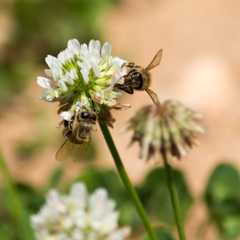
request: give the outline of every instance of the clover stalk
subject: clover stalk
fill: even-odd
[[[142,204],[142,203],[127,174],[118,152],[111,135],[109,130],[106,124],[102,124],[99,122],[100,127],[112,156],[115,162],[116,167],[122,181],[134,204],[138,213],[140,216],[142,220],[146,230],[148,233],[150,239],[153,240],[157,240],[157,238],[149,220]]]
[[[165,170],[166,174],[167,182],[171,198],[175,220],[175,221],[177,225],[179,237],[180,240],[186,240],[184,227],[183,222],[181,215],[180,206],[176,189],[174,183],[172,169],[170,165],[169,165],[167,161],[167,157],[165,155],[164,160]]]

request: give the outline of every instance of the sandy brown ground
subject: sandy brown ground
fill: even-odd
[[[236,0],[230,2],[226,0],[219,1],[215,0],[181,0],[159,1],[155,0],[143,1],[135,0],[129,1],[123,0],[121,5],[104,18],[105,25],[103,29],[105,40],[111,43],[114,54],[143,66],[147,66],[159,48],[163,48],[163,58],[160,66],[152,70],[153,79],[151,88],[158,94],[161,101],[171,98],[180,100],[193,109],[204,114],[203,123],[206,129],[206,134],[200,137],[201,145],[197,147],[181,162],[173,161],[172,165],[183,170],[190,188],[195,196],[199,196],[202,192],[209,175],[215,166],[223,160],[234,165],[240,170],[240,122],[240,112],[238,104],[240,100],[239,90],[240,82],[240,2]],[[17,179],[21,179],[32,182],[35,186],[41,186],[52,169],[62,164],[54,161],[55,149],[47,149],[39,156],[37,160],[29,164],[16,163],[12,150],[14,141],[31,132],[33,137],[36,130],[29,117],[29,107],[45,107],[51,113],[53,120],[57,123],[60,118],[55,114],[58,106],[37,101],[37,97],[40,93],[40,88],[34,83],[27,89],[21,99],[16,99],[17,104],[15,111],[7,110],[2,116],[0,125],[1,139],[4,154],[7,158],[11,171]],[[137,158],[138,146],[127,149],[126,146],[132,134],[119,134],[127,120],[141,107],[151,102],[145,93],[139,92],[132,96],[128,95],[121,99],[121,103],[131,103],[133,108],[124,112],[114,112],[117,121],[112,131],[113,137],[120,152],[127,170],[133,182],[139,182],[152,167]],[[204,218],[204,207],[198,207],[195,213],[190,213],[186,228],[188,239],[192,239],[197,228],[197,224]],[[113,166],[113,162],[99,130],[94,137],[101,147],[98,165]],[[77,166],[73,163],[67,162],[65,166],[67,175],[73,177],[82,169],[84,164]],[[206,236],[206,240],[213,240],[218,239],[211,230]],[[54,132],[60,135],[58,129]]]

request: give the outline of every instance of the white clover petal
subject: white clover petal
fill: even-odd
[[[89,50],[90,54],[94,55],[93,54],[95,49],[95,41],[94,40],[90,40],[89,45]]]
[[[67,92],[68,89],[64,81],[62,80],[60,80],[57,82],[60,88],[65,92]]]
[[[85,43],[81,45],[81,51],[89,52],[88,51],[87,43],[86,45]]]
[[[67,216],[63,218],[62,225],[63,230],[67,231],[71,230],[71,229],[74,225],[74,221],[73,220],[70,216]]]
[[[71,119],[74,114],[72,111],[64,111],[62,112],[61,112],[60,116],[61,114],[62,118],[68,121]]]
[[[82,69],[84,69],[88,71],[91,69],[91,66],[88,59],[86,57],[82,57],[82,60],[84,61],[77,61],[78,66]]]
[[[92,54],[93,55],[95,50],[98,50],[96,51],[100,52],[100,48],[101,46],[100,41],[96,40],[97,41],[93,40],[90,40],[89,45],[89,50],[90,54]]]
[[[68,71],[66,74],[66,80],[70,85],[74,85],[74,81],[70,73]]]
[[[85,210],[86,209],[82,210],[75,209],[72,213],[71,211],[71,216],[74,220],[75,224],[77,227],[82,229],[86,227],[88,224],[88,217],[85,211]]]
[[[84,107],[82,106],[89,107],[90,106],[90,102],[89,104],[88,100],[86,96],[84,96],[84,93],[81,97],[81,102],[77,102],[75,106],[76,110],[80,110],[78,109]]]
[[[33,226],[38,225],[42,225],[43,224],[45,219],[42,219],[44,218],[40,215],[32,215],[31,218],[31,222]]]
[[[103,44],[101,53],[101,57],[104,59],[107,57],[109,57],[111,53],[111,45],[110,44],[106,42],[106,43]]]
[[[70,51],[75,54],[80,54],[81,50],[81,46],[78,40],[76,39],[71,39],[73,40],[69,40],[67,46],[69,50]]]
[[[70,191],[70,196],[74,201],[80,209],[84,209],[86,205],[87,193],[86,185],[82,183],[74,183]]]
[[[102,214],[110,211],[114,209],[115,205],[115,202],[111,201],[110,202],[107,198],[107,192],[105,189],[101,188],[99,188],[91,195],[89,201],[90,199],[90,208],[94,217],[98,216],[102,216]]]
[[[63,62],[67,61],[68,57],[66,53],[66,51],[61,51],[58,55],[57,57],[61,63],[65,63]]]
[[[50,238],[50,240],[71,240],[66,233],[62,232],[59,232],[56,237],[57,238]],[[47,240],[49,240],[48,238]]]
[[[95,43],[95,49],[99,52],[100,52],[101,46],[101,44],[99,40],[96,40]]]
[[[107,199],[107,193],[105,189],[104,188],[100,188],[96,190],[90,197],[90,209],[94,211],[94,210],[100,208],[100,210],[102,205]]]
[[[121,240],[128,236],[130,233],[130,229],[129,227],[125,227],[125,228],[120,229],[116,231],[112,234],[109,236],[108,236],[107,240]]]
[[[45,88],[50,88],[51,84],[51,80],[48,79],[44,77],[37,77],[37,84],[42,87]]]
[[[47,196],[47,203],[51,205],[52,206],[53,206],[61,213],[65,213],[67,209],[66,210],[66,206],[65,206],[63,201],[59,194],[55,190],[51,190],[51,192],[50,190]]]
[[[46,62],[50,68],[55,68],[59,66],[59,60],[57,58],[50,55],[47,55],[47,57],[45,59]]]
[[[100,74],[100,69],[97,63],[94,58],[90,58],[89,61],[95,75],[97,78]]]
[[[56,82],[57,81],[61,78],[59,77],[62,76],[62,70],[60,69],[52,69],[52,76]]]
[[[82,231],[78,229],[74,229],[71,235],[72,240],[84,240],[84,238],[85,240],[84,235]]]
[[[102,221],[100,221],[101,225],[99,230],[102,234],[106,234],[113,231],[117,228],[118,223],[119,215],[117,212],[113,212],[111,213],[106,215],[101,219],[105,219]]]
[[[112,75],[116,72],[116,68],[115,67],[111,67],[108,71],[105,72],[105,75]]]
[[[40,98],[41,100],[52,101],[55,97],[56,95],[53,89],[50,88],[50,90],[48,89],[42,89],[41,92],[42,96]]]
[[[118,57],[113,57],[115,58],[112,58],[111,64],[116,66],[117,68],[121,68],[123,64],[127,62],[128,61],[123,60]]]
[[[72,68],[69,73],[71,77],[73,80],[77,80],[78,77],[76,68]]]
[[[43,206],[40,212],[41,218],[42,216],[43,223],[42,223],[43,225],[47,223],[46,222],[52,223],[56,223],[58,221],[59,217],[60,214],[58,210],[53,204],[49,203],[47,203],[47,204]]]
[[[98,239],[98,235],[94,232],[90,232],[87,237],[88,240],[97,240]]]
[[[44,71],[45,73],[48,77],[52,77],[52,69],[45,69]]]
[[[86,70],[88,69],[84,69],[84,68],[80,70],[81,73],[85,84],[88,84],[89,80],[89,71]]]
[[[98,50],[94,49],[93,55],[97,63],[99,63],[101,60],[100,52]]]
[[[114,98],[118,98],[122,96],[122,93],[120,92],[115,92],[114,97]],[[115,101],[116,101],[116,100],[115,99]]]
[[[62,63],[64,63],[70,59],[73,59],[73,55],[75,55],[68,49],[66,49],[62,51],[57,55],[59,56],[57,56],[59,61]]]
[[[118,71],[116,72],[112,75],[113,80],[112,78],[112,80],[111,85],[104,90],[104,96],[107,96],[110,91],[112,91],[116,83],[117,85],[117,83],[121,84],[121,81],[123,84],[122,80],[123,81],[125,80],[121,77],[123,77],[121,72]]]

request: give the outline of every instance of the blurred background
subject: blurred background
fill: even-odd
[[[240,155],[239,151],[240,141],[240,110],[238,106],[240,99],[239,89],[240,85],[240,2],[236,0],[229,1],[205,0],[160,1],[154,0],[67,0],[34,0],[1,0],[0,5],[0,140],[1,150],[15,184],[25,186],[44,191],[49,185],[49,179],[57,174],[61,174],[61,186],[73,180],[90,167],[101,167],[115,170],[113,162],[99,128],[92,140],[85,160],[80,163],[60,162],[55,161],[55,153],[64,140],[60,130],[56,128],[61,116],[57,115],[58,107],[56,103],[48,103],[38,100],[42,90],[36,83],[37,76],[44,76],[45,58],[49,54],[55,56],[65,48],[69,39],[76,38],[82,43],[87,43],[92,39],[99,39],[102,43],[109,42],[112,47],[112,54],[146,67],[159,49],[163,47],[163,57],[160,65],[152,70],[152,89],[157,93],[161,101],[171,98],[178,99],[194,110],[203,114],[202,124],[206,127],[206,134],[200,137],[201,144],[190,152],[187,158],[181,161],[173,160],[171,165],[182,172],[192,195],[197,198],[202,195],[210,175],[217,164],[224,162],[233,165],[236,169],[240,170]],[[141,107],[151,103],[145,92],[135,92],[134,95],[125,95],[119,100],[123,103],[130,103],[132,108],[123,112],[112,111],[117,123],[111,131],[127,171],[134,184],[139,184],[154,167],[138,159],[138,146],[126,148],[132,133],[120,134],[129,118]],[[197,204],[186,218],[186,228],[188,239],[192,239],[198,228],[198,223],[204,220],[207,211],[203,205]],[[205,239],[219,239],[211,228],[205,235]],[[4,187],[3,170],[0,174],[0,185]],[[0,216],[5,216],[2,209]]]

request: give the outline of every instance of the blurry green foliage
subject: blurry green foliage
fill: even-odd
[[[154,220],[164,222],[175,226],[175,218],[174,218],[172,206],[169,191],[166,180],[165,172],[164,168],[157,168],[151,171],[150,171],[142,185],[138,188],[138,192],[143,202],[144,206],[148,213]],[[181,209],[182,215],[184,218],[186,214],[193,201],[193,199],[187,186],[186,182],[182,173],[177,170],[173,170],[173,176],[177,191]]]
[[[144,206],[151,218],[155,220],[155,221],[168,223],[174,226],[175,222],[170,199],[169,191],[166,184],[164,169],[159,168],[153,170],[148,174],[146,178],[142,184],[136,187],[139,195],[142,201]],[[108,191],[110,196],[118,202],[118,208],[121,212],[121,223],[130,225],[134,229],[139,228],[141,222],[135,209],[126,191],[123,187],[117,174],[113,171],[101,171],[94,169],[90,169],[79,176],[76,180],[85,182],[87,184],[89,191],[93,191],[95,189],[100,186],[105,187]],[[190,194],[185,181],[181,172],[177,171],[174,171],[174,176],[179,196],[180,203],[182,212],[185,215],[192,202],[192,198]]]
[[[240,234],[240,177],[238,171],[232,166],[228,164],[222,164],[218,166],[214,170],[208,182],[205,193],[205,199],[211,219],[217,226],[223,239],[233,239],[237,238]]]
[[[76,37],[81,43],[86,42],[93,38],[96,39],[101,39],[101,31],[102,27],[99,18],[102,14],[109,10],[111,6],[118,3],[118,0],[40,0],[36,1],[28,0],[16,0],[8,2],[3,0],[0,3],[1,10],[11,16],[10,21],[11,28],[6,33],[7,37],[7,42],[0,51],[0,104],[8,103],[11,95],[20,92],[26,85],[27,81],[35,70],[39,63],[43,64],[47,54],[56,55],[65,48],[68,40]]]
[[[64,172],[64,168],[59,168],[54,171],[48,182],[48,186],[41,190],[32,188],[29,184],[23,183],[17,183],[13,186],[9,185],[0,188],[0,235],[2,240],[26,240],[26,236],[31,237],[29,230],[30,226],[26,229],[26,223],[29,224],[29,216],[39,211],[40,207],[44,204],[46,192],[51,188],[59,188]],[[240,232],[240,179],[238,171],[232,166],[227,164],[220,164],[213,172],[207,184],[204,199],[208,207],[209,215],[209,220],[217,225],[219,230],[219,235],[223,240],[228,239],[238,239]],[[136,186],[136,188],[152,222],[160,226],[165,224],[165,228],[160,227],[154,229],[159,240],[174,240],[173,232],[175,227],[169,195],[169,192],[166,185],[165,174],[163,168],[157,168],[150,171],[142,183]],[[82,173],[75,179],[67,184],[64,192],[68,195],[71,184],[77,181],[83,181],[87,186],[89,192],[93,192],[96,188],[103,187],[107,189],[110,197],[117,202],[117,210],[120,211],[120,225],[127,225],[131,226],[133,234],[137,234],[143,230],[143,225],[126,191],[123,186],[117,173],[112,170],[89,168]],[[184,217],[193,201],[183,175],[180,171],[174,170],[174,179],[178,193],[181,209]],[[22,205],[22,212],[14,211],[13,209]],[[18,231],[25,228],[24,238],[21,237],[22,231]],[[141,240],[149,240],[146,234]],[[10,186],[14,187],[15,191],[7,189]],[[21,222],[19,222],[19,214],[21,214]]]

